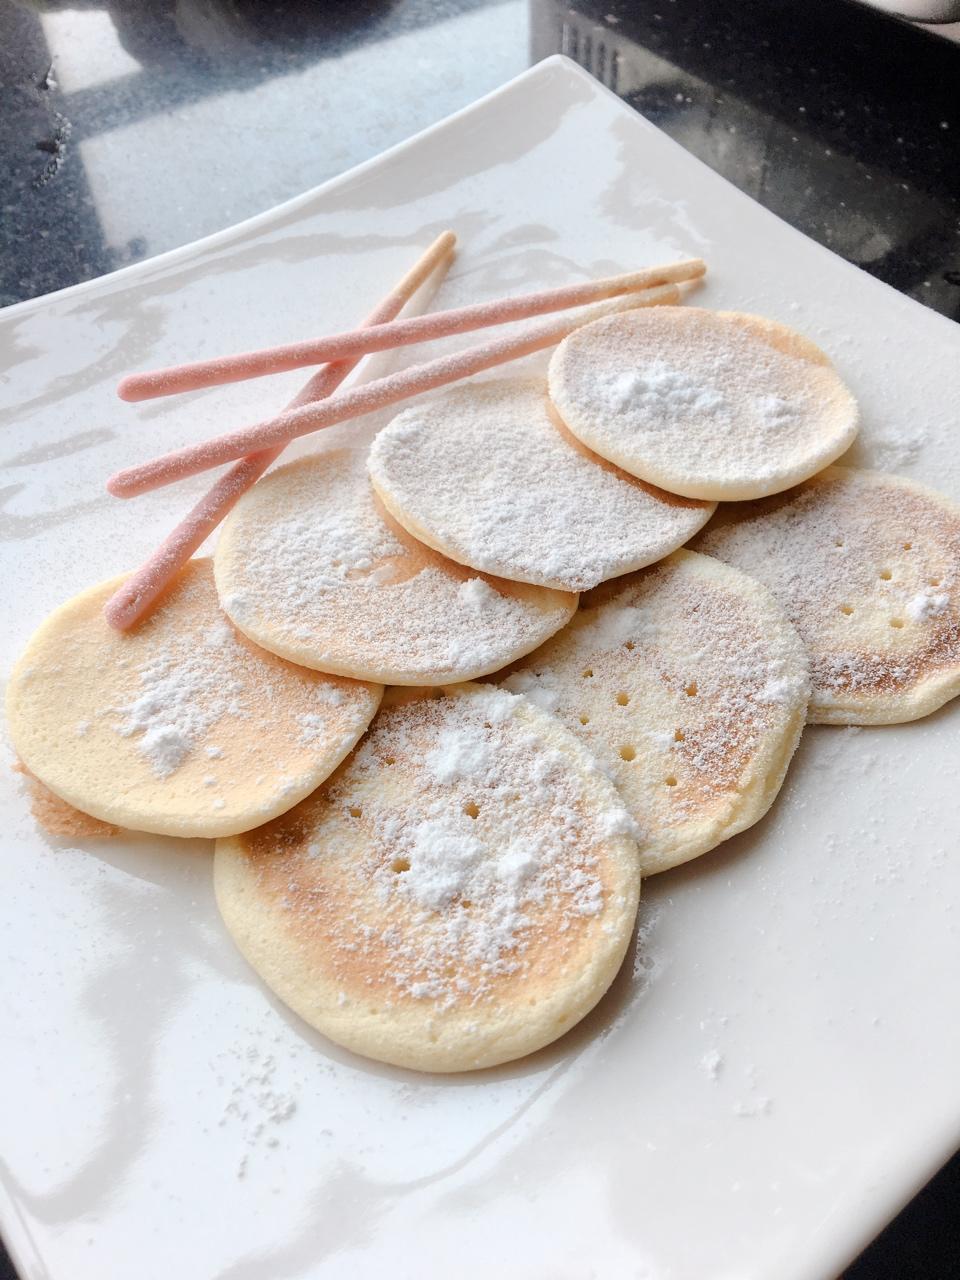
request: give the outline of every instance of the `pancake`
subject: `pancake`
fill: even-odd
[[[588,447],[632,474],[673,493],[708,500],[749,500],[781,491],[815,474],[847,449],[857,433],[858,406],[823,352],[802,336],[773,321],[754,316],[686,307],[662,307],[603,318],[571,333],[554,352],[549,369],[549,391],[554,404],[568,429]]]
[[[428,685],[459,681],[495,671],[539,645],[568,621],[577,606],[575,595],[500,580],[464,569],[415,540],[380,508],[367,477],[364,451],[339,449],[301,459],[266,476],[241,500],[226,521],[216,553],[216,579],[223,608],[241,630],[261,646],[306,667],[389,684]]]
[[[174,836],[221,836],[250,829],[291,808],[332,772],[361,736],[379,704],[383,688],[302,670],[256,647],[237,633],[219,610],[210,560],[192,560],[174,582],[151,615],[131,632],[118,633],[103,619],[102,607],[123,578],[100,584],[75,597],[50,615],[30,640],[9,681],[7,707],[11,738],[24,764],[48,789],[75,808],[107,824]]]
[[[224,921],[244,955],[281,1000],[329,1038],[364,1056],[412,1069],[451,1072],[490,1066],[528,1054],[562,1035],[593,1007],[613,980],[631,938],[641,882],[631,824],[614,790],[573,737],[533,704],[491,687],[464,685],[442,691],[394,691],[356,752],[314,796],[276,822],[239,838],[217,842],[215,890]]]
[[[583,741],[615,784],[640,829],[641,873],[651,875],[701,855],[762,817],[776,796],[803,728],[809,688],[805,655],[799,637],[767,590],[746,575],[701,555],[679,550],[659,565],[590,593],[570,627],[526,659],[503,681],[504,687],[523,693],[556,716]]]
[[[868,725],[910,721],[931,713],[960,692],[960,509],[942,495],[906,479],[877,472],[833,467],[790,493],[777,498],[723,510],[725,523],[709,530],[699,542],[700,549],[757,577],[776,595],[798,629],[809,654],[813,687],[809,717],[815,723]]]
[[[368,461],[371,480],[386,508],[409,533],[461,564],[509,579],[570,591],[587,590],[600,582],[653,563],[687,541],[709,519],[714,507],[657,491],[590,452],[569,434],[553,413],[543,383],[514,379],[470,384],[406,409],[376,436]]]

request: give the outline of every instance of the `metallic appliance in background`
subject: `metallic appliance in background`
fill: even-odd
[[[570,57],[697,157],[796,228],[909,295],[960,319],[960,239],[956,182],[960,125],[960,97],[954,89],[960,75],[960,48],[849,0],[810,5],[808,0],[747,0],[739,6],[708,0],[689,5],[611,0],[531,0],[531,52],[534,60],[558,52]],[[918,82],[922,65],[931,80]]]

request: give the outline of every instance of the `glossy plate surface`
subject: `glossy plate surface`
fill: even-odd
[[[38,834],[11,770],[2,769],[4,961],[3,1230],[26,1276],[72,1280],[133,1276],[236,1280],[311,1276],[632,1277],[659,1280],[821,1280],[838,1271],[960,1141],[960,1028],[954,996],[960,951],[960,863],[957,859],[960,705],[913,725],[872,730],[808,729],[780,800],[767,820],[706,858],[646,884],[639,951],[587,1025],[532,1059],[485,1074],[443,1080],[378,1068],[327,1045],[270,997],[233,948],[214,909],[209,845],[139,837],[75,848]],[[598,275],[691,252],[712,267],[703,304],[762,312],[802,329],[832,355],[863,405],[864,435],[851,460],[900,471],[959,497],[960,333],[955,326],[850,267],[753,204],[563,59],[550,59],[481,103],[343,178],[237,228],[116,275],[0,312],[0,349],[12,364],[4,379],[1,666],[5,675],[35,624],[64,598],[139,561],[204,486],[203,478],[124,504],[104,494],[104,476],[139,457],[260,417],[289,399],[303,375],[130,407],[113,397],[117,378],[132,370],[352,325],[438,231],[450,224],[462,235],[462,256],[438,298],[440,306]]]

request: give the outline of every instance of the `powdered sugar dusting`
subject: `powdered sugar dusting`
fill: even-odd
[[[512,379],[469,385],[405,410],[373,441],[369,462],[372,480],[392,511],[414,532],[422,528],[457,561],[512,579],[578,591],[661,558],[691,537],[711,513],[709,505],[657,494],[629,476],[590,457],[552,416],[543,384]]]
[[[950,596],[943,592],[932,593],[928,592],[921,592],[910,600],[906,607],[907,615],[915,622],[922,622],[939,617],[948,611],[950,603]]]
[[[316,930],[339,992],[356,992],[358,973],[388,984],[397,996],[430,1003],[440,1011],[490,1000],[501,980],[531,972],[532,964],[559,971],[583,943],[585,928],[622,909],[621,888],[606,859],[605,841],[627,839],[634,828],[611,788],[601,806],[587,795],[582,769],[546,737],[524,701],[497,689],[472,689],[440,700],[419,698],[383,709],[346,770],[306,809],[309,829],[296,854],[266,827],[256,843],[263,852],[261,873],[282,888],[282,903],[312,935]]]
[[[456,727],[441,731],[437,745],[425,756],[425,766],[433,778],[442,783],[447,783],[463,779],[468,780],[484,773],[489,768],[491,747],[485,734],[468,729]]]
[[[717,1048],[712,1048],[705,1053],[700,1060],[700,1064],[702,1069],[709,1079],[716,1081],[719,1079],[724,1062],[723,1056]]]
[[[857,423],[856,404],[833,370],[792,339],[789,332],[753,318],[743,320],[694,308],[659,308],[656,312],[631,312],[595,322],[568,337],[553,356],[550,368],[550,395],[571,431],[596,451],[679,492],[708,492],[718,497],[783,488],[827,465],[853,441]]]
[[[551,709],[595,754],[599,768],[615,782],[643,837],[640,854],[645,872],[656,871],[702,852],[731,833],[729,823],[743,821],[751,806],[742,796],[748,780],[783,768],[798,739],[810,686],[801,641],[773,601],[742,574],[732,574],[703,557],[680,551],[657,566],[592,593],[572,624],[504,679],[503,686],[549,704]]]
[[[710,386],[698,383],[691,376],[657,358],[640,367],[607,374],[597,380],[600,402],[616,413],[640,410],[654,421],[675,417],[679,413],[696,412],[722,418],[725,425],[729,425],[730,406],[723,396]]]
[[[815,706],[828,711],[876,696],[903,697],[927,674],[960,666],[960,614],[957,607],[957,566],[960,562],[960,515],[938,497],[905,480],[879,473],[836,467],[784,496],[729,509],[739,520],[708,531],[697,543],[704,551],[739,567],[766,584],[781,602],[800,631],[811,657]]]
[[[217,551],[217,580],[224,608],[253,639],[310,665],[393,683],[445,683],[494,670],[539,643],[566,622],[575,602],[555,592],[517,591],[508,583],[491,583],[429,551],[395,526],[377,509],[361,453],[340,451],[303,460],[268,476],[243,499],[229,519]]]
[[[339,684],[319,678],[296,679],[292,669],[265,654],[258,657],[224,617],[207,624],[201,620],[217,608],[208,562],[200,562],[169,604],[174,611],[168,624],[162,607],[150,625],[163,637],[148,645],[148,656],[136,666],[136,695],[127,704],[101,709],[98,718],[106,718],[121,737],[132,739],[158,779],[172,777],[201,746],[206,763],[223,759],[223,748],[204,739],[220,722],[243,722],[254,739],[264,719],[292,713],[300,729],[299,746],[325,750],[339,743],[347,722],[341,722],[340,708],[349,721],[352,707],[367,697],[360,685],[352,698],[345,691],[347,682]],[[218,784],[217,775],[206,772],[200,781],[205,788]],[[223,799],[210,801],[215,810],[225,807]],[[295,713],[292,700],[308,709]],[[292,681],[299,686],[294,696]]]
[[[141,692],[132,703],[118,709],[123,718],[116,729],[123,737],[138,736],[137,745],[158,777],[166,778],[179,768],[200,738],[223,716],[241,714],[240,694],[244,688],[236,670],[230,674],[230,667],[243,666],[245,654],[236,640],[232,628],[225,624],[171,638],[164,647],[138,669]]]

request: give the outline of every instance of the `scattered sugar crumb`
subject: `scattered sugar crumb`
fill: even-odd
[[[710,1079],[716,1081],[719,1077],[724,1064],[724,1057],[716,1048],[712,1048],[703,1055],[700,1061],[701,1068]]]
[[[739,1101],[734,1104],[732,1110],[735,1115],[745,1118],[751,1118],[769,1114],[772,1107],[772,1099],[766,1096],[761,1095],[746,1101]]]
[[[922,622],[940,616],[948,610],[951,598],[945,593],[933,593],[921,592],[912,598],[906,606],[907,615],[915,622]]]
[[[297,1113],[297,1100],[293,1093],[277,1087],[278,1064],[274,1054],[265,1051],[255,1041],[218,1055],[212,1065],[219,1081],[233,1077],[218,1124],[222,1128],[237,1129],[244,1148],[236,1166],[236,1177],[242,1180],[248,1172],[252,1154],[258,1149],[270,1149],[279,1146],[279,1129]]]

